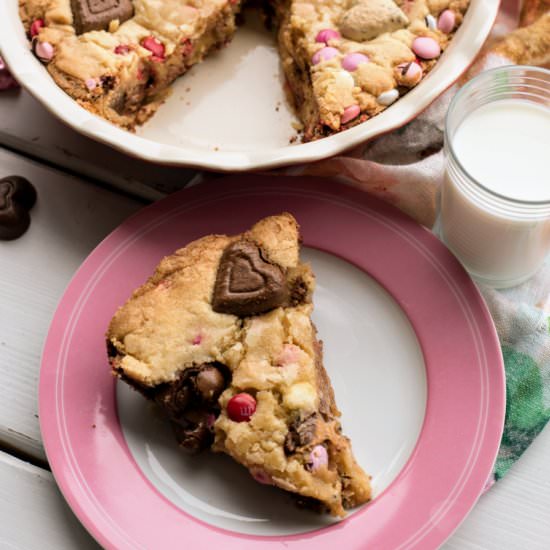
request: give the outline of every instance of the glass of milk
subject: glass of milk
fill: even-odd
[[[498,288],[513,286],[527,280],[542,265],[550,248],[550,70],[524,66],[506,66],[481,73],[462,88],[455,96],[447,113],[445,133],[446,176],[441,192],[439,228],[441,238],[474,278],[480,282]]]

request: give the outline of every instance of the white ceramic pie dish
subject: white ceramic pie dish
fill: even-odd
[[[230,45],[194,68],[174,85],[170,98],[149,121],[133,135],[86,111],[57,86],[44,67],[32,54],[18,15],[18,0],[1,0],[0,5],[0,50],[11,71],[21,84],[47,108],[70,127],[83,134],[131,155],[150,161],[177,166],[191,166],[208,169],[230,171],[265,169],[318,160],[332,156],[404,124],[416,116],[453,83],[471,64],[490,31],[499,7],[500,0],[472,0],[464,21],[439,63],[421,83],[393,105],[377,116],[347,131],[310,143],[288,143],[296,133],[292,126],[293,116],[284,99],[282,84],[283,78],[272,37],[253,14],[249,14]]]

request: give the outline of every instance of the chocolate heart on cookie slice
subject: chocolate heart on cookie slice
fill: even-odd
[[[254,243],[245,240],[235,242],[227,247],[222,256],[218,270],[212,300],[212,309],[219,313],[227,313],[239,316],[244,316],[260,314],[285,304],[288,298],[288,293],[285,274],[279,266],[269,263],[262,257],[260,248]]]

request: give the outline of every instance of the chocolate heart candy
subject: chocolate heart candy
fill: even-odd
[[[12,240],[22,235],[28,228],[30,224],[30,218],[29,211],[34,205],[36,201],[36,190],[29,181],[22,177],[13,175],[0,179],[0,239],[5,240]]]
[[[260,314],[285,304],[288,300],[288,293],[285,275],[280,267],[270,263],[262,258],[259,247],[250,241],[237,241],[226,248],[220,261],[212,299],[213,311],[241,316]]]
[[[122,23],[132,17],[134,12],[133,5],[131,0],[71,0],[71,6],[73,14],[73,21],[76,33],[80,34],[94,30],[107,30],[111,21],[116,20]]]

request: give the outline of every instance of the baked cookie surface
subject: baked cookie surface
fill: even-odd
[[[298,225],[290,214],[262,219],[249,231],[237,236],[213,235],[196,241],[161,261],[152,277],[115,313],[107,333],[109,359],[114,373],[157,403],[171,422],[180,445],[193,453],[206,448],[228,454],[245,467],[258,482],[274,485],[292,493],[305,505],[318,507],[338,516],[344,515],[344,510],[370,500],[370,479],[355,461],[349,440],[343,435],[333,391],[322,361],[322,350],[310,318],[315,280],[310,267],[300,262]]]
[[[273,16],[280,56],[288,85],[289,97],[303,125],[303,139],[309,141],[335,133],[375,116],[420,82],[433,67],[461,23],[470,0],[271,0],[262,4]],[[147,120],[164,100],[171,83],[213,50],[227,44],[236,29],[236,15],[241,9],[241,0],[20,0],[20,13],[37,57],[43,61],[58,84],[87,109],[122,127],[131,129]]]

